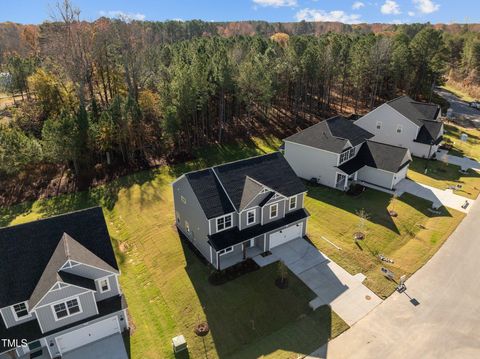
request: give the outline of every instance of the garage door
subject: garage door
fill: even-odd
[[[118,321],[118,317],[115,316],[73,331],[63,335],[56,337],[57,345],[61,354],[77,348],[106,337],[120,332],[120,327]]]
[[[270,234],[270,249],[285,243],[291,240],[302,236],[302,233],[303,223],[298,223],[300,224],[294,225],[292,226],[277,232]]]

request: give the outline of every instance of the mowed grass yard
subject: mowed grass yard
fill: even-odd
[[[462,168],[458,166],[435,160],[428,161],[427,159],[414,158],[409,168],[407,176],[414,181],[433,187],[441,189],[447,189],[451,187],[462,186],[458,189],[454,189],[454,193],[470,199],[476,199],[480,192],[480,174],[472,169],[468,170],[467,174],[463,174],[458,171]],[[425,168],[427,168],[427,172],[425,175]]]
[[[363,283],[383,299],[394,291],[396,283],[385,278],[379,268],[386,267],[393,271],[397,280],[402,274],[411,275],[430,259],[453,231],[465,216],[460,212],[443,208],[441,215],[435,215],[428,211],[432,203],[407,194],[394,199],[388,194],[370,189],[355,197],[324,187],[310,187],[306,201],[306,206],[311,214],[308,225],[309,238],[320,250],[352,274],[363,273],[368,277]],[[369,219],[362,228],[357,213],[362,210],[368,214]],[[353,236],[358,230],[366,234],[365,239],[356,243]],[[379,253],[394,260],[393,264],[385,263],[378,258]],[[399,214],[395,219],[389,215],[388,210],[394,210]],[[330,241],[342,249],[340,251],[325,240]]]
[[[452,124],[446,124],[444,127],[445,132],[444,137],[447,143],[452,144],[453,148],[449,152],[449,154],[458,156],[462,157],[465,156],[476,160],[480,160],[480,130],[473,128],[466,128],[458,125]],[[461,133],[465,133],[469,136],[466,142],[460,140]]]
[[[95,205],[102,205],[122,272],[120,280],[128,302],[134,331],[130,343],[132,358],[172,358],[170,339],[179,334],[186,335],[191,358],[254,358],[263,356],[270,358],[295,358],[310,352],[347,328],[346,324],[326,307],[312,312],[307,304],[315,296],[291,273],[289,289],[280,290],[273,283],[278,274],[276,264],[246,275],[220,286],[211,286],[207,280],[210,270],[180,239],[174,225],[173,202],[170,183],[183,172],[271,151],[280,144],[275,138],[212,148],[197,153],[198,160],[174,167],[164,167],[127,176],[104,186],[85,192],[0,209],[0,226],[24,222]],[[391,196],[369,189],[356,198],[326,187],[311,187],[305,204],[311,215],[308,228],[309,237],[318,248],[353,274],[361,272],[367,275],[366,285],[383,298],[394,290],[395,284],[380,275],[380,266],[388,266],[397,276],[413,273],[431,257],[463,218],[463,214],[448,209],[436,217],[427,211],[430,203],[405,195],[390,204]],[[356,246],[352,234],[357,231],[359,219],[355,212],[363,208],[370,216],[365,227],[366,239]],[[203,339],[195,336],[193,331],[195,324],[207,320],[212,331]],[[376,258],[380,252],[396,261],[393,265],[386,265]],[[386,208],[397,210],[399,216],[391,219]],[[326,238],[341,247],[341,252],[321,238]]]
[[[133,328],[130,344],[132,358],[172,358],[171,338],[180,334],[186,335],[190,358],[254,358],[264,356],[270,358],[294,358],[308,354],[349,327],[326,306],[313,312],[307,304],[316,296],[301,281],[291,274],[288,289],[277,289],[274,282],[278,275],[277,263],[219,286],[212,286],[208,281],[210,270],[180,239],[174,225],[173,199],[170,184],[179,173],[186,170],[271,151],[279,142],[267,140],[216,148],[199,154],[199,160],[174,168],[165,167],[128,176],[104,186],[86,192],[23,204],[5,209],[0,209],[0,226],[19,223],[96,205],[102,205],[121,270],[120,282],[127,299]],[[212,332],[202,339],[194,334],[194,325],[206,320]]]

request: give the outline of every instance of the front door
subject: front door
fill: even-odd
[[[341,173],[337,173],[336,184],[336,188],[341,189],[345,189],[346,185],[346,181],[347,177],[346,175]]]

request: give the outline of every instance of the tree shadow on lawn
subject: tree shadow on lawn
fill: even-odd
[[[368,215],[368,221],[385,227],[399,235],[399,230],[389,213],[387,208],[392,198],[389,194],[368,188],[358,196],[352,196],[344,192],[320,185],[314,186],[307,184],[308,197],[315,199],[356,215],[362,208]]]
[[[207,168],[212,166],[243,159],[267,153],[259,148],[257,144],[251,139],[247,140],[243,139],[235,142],[230,142],[226,144],[218,144],[199,149],[196,153],[195,159],[176,165],[170,166],[170,175],[175,178],[189,172]],[[266,142],[268,146],[272,146],[272,140],[267,138]]]
[[[278,350],[283,350],[307,355],[321,346],[327,343],[332,334],[332,313],[329,307],[325,306],[313,311],[307,304],[316,297],[292,272],[288,274],[289,286],[285,289],[279,289],[275,284],[278,274],[277,263],[240,276],[221,285],[212,285],[207,278],[214,270],[186,238],[180,238],[186,260],[186,271],[198,296],[208,323],[212,340],[219,358],[255,358],[270,354]],[[195,353],[208,358],[208,353],[202,353],[202,338],[195,337],[197,351],[192,348],[191,355]]]

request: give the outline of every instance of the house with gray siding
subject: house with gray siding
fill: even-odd
[[[364,116],[355,121],[355,124],[374,135],[373,140],[379,142],[393,145],[408,148],[413,156],[424,158],[432,158],[437,151],[443,138],[443,124],[440,118],[441,114],[441,110],[438,105],[431,103],[426,103],[415,101],[407,96],[402,96],[385,103],[370,112]]]
[[[406,148],[382,143],[373,140],[374,135],[351,121],[340,116],[336,116],[318,123],[285,139],[283,147],[284,156],[297,175],[301,178],[341,190],[347,190],[353,182],[380,189],[393,190],[398,182],[405,178],[411,161],[410,151]]]
[[[103,214],[102,209],[97,207],[0,229],[0,339],[0,359],[27,358],[71,358],[126,359],[127,355],[122,335],[129,328],[126,303],[117,279],[120,274]],[[95,350],[102,345],[101,353]]]
[[[307,223],[308,213],[304,208],[305,187],[280,152],[246,159],[184,174],[172,183],[174,202],[176,227],[193,244],[212,266],[218,270],[223,270],[247,259],[267,252],[274,247],[305,235]]]

